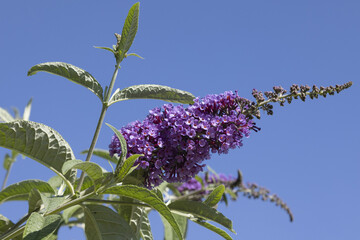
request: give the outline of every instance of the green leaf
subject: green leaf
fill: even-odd
[[[156,194],[145,188],[131,185],[123,185],[121,186],[117,186],[109,188],[104,191],[105,194],[114,194],[129,197],[143,202],[149,205],[160,213],[170,224],[181,240],[182,238],[181,232],[177,223],[169,209],[164,203],[164,202],[159,199]]]
[[[130,223],[132,212],[132,206],[130,205],[122,204],[118,204],[116,208],[119,214],[129,223]],[[135,201],[132,199],[127,197],[121,196],[119,196],[117,200],[124,202],[134,203],[133,202]]]
[[[125,57],[133,56],[137,57],[141,59],[145,59],[139,55],[135,53],[130,53],[125,55],[127,56]]]
[[[23,120],[27,120],[28,121],[30,117],[31,110],[32,104],[32,97],[27,104],[24,110],[23,116]]]
[[[218,234],[224,238],[224,239],[228,240],[232,240],[231,236],[223,230],[207,222],[198,220],[192,220],[196,223]]]
[[[11,165],[13,164],[14,160],[15,159],[11,158],[9,154],[6,154],[4,159],[3,166],[6,171],[7,171],[9,170]]]
[[[0,234],[1,234],[5,232],[10,229],[10,228],[14,226],[14,223],[7,218],[0,214]]]
[[[129,172],[132,167],[133,167],[135,162],[139,157],[144,156],[141,154],[134,154],[125,160],[119,171],[119,174],[116,176],[118,177],[121,182]]]
[[[207,198],[207,199],[204,200],[204,204],[209,205],[207,206],[213,207],[220,201],[223,195],[225,190],[225,186],[223,185],[219,185],[211,192]]]
[[[109,208],[102,205],[84,205],[83,207],[85,215],[85,233],[87,237],[87,240],[101,240],[124,239],[136,239],[130,227],[126,221],[118,214]]]
[[[47,181],[53,189],[57,189],[58,188],[62,185],[63,181],[62,178],[57,175],[55,175],[52,177]]]
[[[38,189],[34,188],[30,191],[29,195],[28,202],[29,207],[28,212],[30,214],[35,211],[40,209],[42,202],[41,194]]]
[[[130,48],[133,42],[137,32],[138,27],[138,23],[139,11],[140,3],[135,3],[130,9],[126,19],[122,30],[121,39],[117,50],[118,50],[120,59],[117,60],[121,62]]]
[[[103,89],[99,82],[89,73],[82,69],[70,64],[62,62],[48,62],[44,63],[38,64],[32,67],[28,72],[28,76],[34,75],[38,72],[43,71],[41,72],[46,72],[60,76],[66,78],[71,81],[87,88],[98,96],[101,101],[103,100]]]
[[[10,113],[6,110],[0,107],[0,122],[10,122],[15,120]]]
[[[70,170],[74,168],[77,169],[79,169],[87,173],[87,174],[94,182],[98,179],[102,178],[103,176],[102,168],[97,164],[92,162],[85,162],[81,160],[68,160],[70,161],[66,161],[63,166],[62,169],[63,174],[65,174]]]
[[[145,84],[141,85],[137,85],[131,86],[121,90],[117,89],[112,96],[110,100],[109,105],[118,102],[126,100],[135,99],[153,99],[162,100],[170,102],[188,104],[192,104],[195,97],[190,93],[185,91],[180,90],[166,86],[150,84]]]
[[[40,214],[35,212],[30,215],[30,217],[27,222],[23,233],[23,239],[26,240],[46,240],[56,231],[59,226],[61,222],[61,216],[59,215],[51,215],[44,217]]]
[[[94,46],[94,48],[106,50],[111,52],[115,54],[115,51],[112,49],[108,47],[100,47]]]
[[[130,221],[130,227],[131,227],[133,232],[134,232],[137,239],[140,239],[140,235],[141,235],[140,231],[144,215],[145,214],[146,214],[143,207],[139,207],[133,206],[132,209],[132,213]]]
[[[67,161],[75,158],[73,152],[68,143],[64,140],[60,134],[53,129],[43,124],[30,121],[18,120],[8,123],[0,123],[0,146],[3,147],[14,150],[39,162],[59,174],[61,172],[63,164]],[[76,176],[76,171],[71,171],[66,178],[72,179]]]
[[[41,192],[50,193],[54,194],[54,189],[46,182],[39,180],[26,180],[21,182],[20,182],[10,185],[4,189],[0,192],[0,203],[11,200],[18,199],[22,199],[27,200],[29,194],[33,188],[37,189]]]
[[[186,213],[189,213],[197,217],[203,218],[206,219],[211,220],[220,224],[227,228],[231,231],[234,232],[234,231],[232,227],[232,221],[224,216],[224,215],[213,208],[208,206],[205,204],[201,202],[192,201],[184,200],[179,200],[171,203],[167,206],[172,210],[174,210]]]
[[[142,239],[145,240],[153,240],[153,237],[151,229],[150,222],[148,217],[148,213],[146,211],[143,216],[143,217],[140,230],[140,234]]]
[[[49,197],[41,193],[40,194],[41,198],[43,203],[44,203],[45,213],[51,212],[52,211],[56,209],[60,206],[65,202],[66,198],[65,196],[53,196]]]
[[[77,213],[75,212],[77,212],[81,209],[82,212],[82,207],[80,205],[76,205],[71,207],[70,207],[64,210],[62,215],[64,220],[66,224],[68,223],[70,218]]]
[[[114,127],[111,125],[107,123],[106,124],[107,126],[111,128],[118,138],[120,142],[121,147],[121,151],[120,160],[117,164],[115,171],[116,175],[118,172],[119,174],[120,168],[126,158],[127,154],[127,144],[125,139],[121,133]]]
[[[94,149],[93,151],[93,155],[97,156],[98,157],[102,158],[106,160],[108,160],[116,164],[120,161],[119,160],[115,155],[112,157],[110,155],[108,150],[98,149]],[[88,152],[88,150],[85,150],[80,153],[82,154],[87,154]]]
[[[163,223],[164,229],[164,239],[167,240],[177,240],[179,239],[173,229],[165,219],[161,216],[161,219]],[[178,214],[173,213],[173,215],[177,222],[181,230],[183,236],[186,237],[187,229],[187,218]]]

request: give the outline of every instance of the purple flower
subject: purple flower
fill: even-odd
[[[254,122],[243,115],[237,102],[241,99],[239,96],[231,92],[225,92],[224,94],[216,95],[209,95],[203,98],[195,98],[193,104],[186,108],[181,105],[175,106],[171,104],[166,104],[162,108],[155,108],[149,111],[149,114],[142,122],[136,121],[120,129],[120,130],[127,142],[128,152],[128,156],[135,154],[144,154],[144,156],[139,158],[134,165],[141,163],[139,167],[145,169],[145,185],[150,188],[159,185],[162,181],[173,182],[185,182],[189,180],[202,170],[205,165],[203,161],[210,158],[210,153],[226,153],[231,149],[242,146],[242,138],[249,136],[251,130],[256,128]],[[110,155],[121,154],[121,148],[120,143],[117,137],[113,135],[109,148]]]

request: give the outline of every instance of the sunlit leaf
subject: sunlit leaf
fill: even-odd
[[[165,219],[161,216],[161,219],[163,223],[164,229],[164,239],[167,240],[177,240],[179,239],[173,229]],[[188,221],[186,217],[178,214],[173,213],[173,215],[177,222],[179,226],[183,236],[186,238],[187,228],[187,223]]]
[[[224,216],[223,214],[219,212],[215,209],[201,202],[184,200],[179,200],[171,203],[167,206],[172,210],[174,210],[186,213],[190,213],[196,217],[198,217],[216,222],[222,225],[227,228],[231,231],[234,232],[233,228],[232,227],[232,221]]]
[[[223,230],[207,222],[198,220],[192,220],[196,223],[216,233],[223,237],[224,239],[228,240],[232,240],[231,236]]]
[[[14,161],[13,158],[11,158],[9,154],[6,154],[4,160],[3,165],[4,169],[8,171],[10,167]]]
[[[121,39],[117,50],[118,50],[120,57],[118,61],[120,61],[121,62],[130,48],[133,42],[137,32],[138,27],[138,23],[139,11],[140,3],[135,3],[130,9],[124,24],[121,35]]]
[[[61,62],[48,62],[44,63],[38,64],[32,67],[28,72],[28,76],[34,75],[38,72],[46,72],[64,77],[73,82],[83,86],[87,88],[94,93],[99,97],[102,102],[103,98],[103,89],[99,82],[89,73],[82,69],[73,65],[67,63]]]
[[[24,110],[23,116],[23,120],[29,120],[31,111],[32,103],[32,97],[27,104]]]
[[[136,186],[128,185],[121,185],[123,186],[119,186],[111,187],[109,188],[104,191],[105,194],[114,194],[131,198],[141,201],[149,205],[160,213],[170,224],[174,229],[174,230],[178,235],[181,240],[183,238],[182,237],[180,229],[169,209],[164,203],[164,202],[159,199],[156,194],[145,188]]]
[[[97,156],[106,160],[108,160],[116,164],[118,163],[119,159],[114,155],[115,156],[111,157],[108,150],[98,149],[94,149],[93,151],[93,155],[96,156]],[[85,150],[80,153],[82,154],[87,154],[88,152],[88,150]]]
[[[225,186],[223,185],[219,185],[212,191],[204,201],[204,204],[209,205],[207,206],[213,207],[220,201],[223,195],[225,190]]]
[[[85,233],[87,237],[87,240],[100,240],[123,239],[136,239],[128,223],[118,214],[109,208],[102,205],[85,205],[83,206],[85,217]]]
[[[10,122],[15,120],[8,111],[0,107],[0,122]]]
[[[136,85],[125,88],[121,90],[117,89],[114,93],[110,100],[109,105],[118,102],[126,100],[135,99],[153,99],[162,100],[170,102],[188,104],[192,104],[195,97],[191,93],[173,88],[166,86],[150,84],[144,84],[142,85]]]
[[[109,51],[113,53],[115,53],[115,52],[112,48],[106,47],[100,47],[94,46],[94,48],[101,49]]]
[[[145,59],[139,55],[135,53],[130,53],[125,55],[127,56],[125,57],[133,56],[137,57],[141,59]]]
[[[120,142],[121,147],[121,151],[120,160],[117,165],[115,171],[115,173],[119,173],[121,165],[122,165],[127,155],[127,144],[125,139],[121,133],[113,126],[107,123],[106,124],[107,126],[111,128],[116,135]]]
[[[81,160],[68,160],[70,161],[66,161],[63,166],[62,169],[63,174],[65,174],[70,170],[74,168],[77,169],[79,169],[87,173],[88,176],[94,181],[103,177],[103,174],[102,169],[98,164],[91,162],[85,162]]]
[[[73,152],[68,143],[64,140],[60,134],[53,129],[43,124],[30,121],[18,120],[8,123],[0,123],[0,146],[3,147],[14,150],[39,162],[47,167],[60,173],[63,165],[67,160],[75,159]],[[67,175],[68,179],[73,179],[77,172],[73,170]]]
[[[136,160],[141,156],[144,156],[141,154],[135,154],[126,159],[121,167],[117,176],[118,177],[121,182],[127,174],[128,174],[130,170],[133,166]]]
[[[51,196],[49,197],[41,193],[40,194],[42,201],[44,204],[45,213],[50,212],[56,209],[60,206],[65,202],[66,198],[65,196]]]
[[[59,215],[51,215],[44,217],[40,214],[35,212],[30,215],[30,216],[26,224],[23,234],[23,239],[26,240],[46,240],[56,231],[60,224],[61,220],[61,216]]]
[[[46,182],[39,180],[26,180],[21,182],[20,182],[10,185],[4,189],[0,192],[0,203],[6,201],[18,199],[22,199],[27,200],[29,194],[33,188],[35,188],[41,192],[50,193],[54,194],[54,189]]]
[[[32,213],[32,212],[40,209],[42,203],[41,194],[38,189],[34,188],[30,191],[29,195],[28,200],[29,209],[28,207],[28,212],[29,214]]]
[[[80,209],[82,212],[82,207],[80,205],[76,205],[71,207],[70,207],[64,210],[62,215],[65,222],[66,223],[68,223],[70,218],[74,216]]]

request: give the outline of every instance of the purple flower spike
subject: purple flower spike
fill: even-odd
[[[135,165],[140,164],[139,168],[147,169],[145,177],[145,185],[149,188],[159,185],[164,181],[171,182],[186,182],[192,178],[201,171],[204,166],[203,161],[210,158],[210,153],[226,153],[231,149],[242,146],[242,138],[249,136],[251,130],[257,129],[253,121],[242,114],[238,103],[241,99],[238,95],[231,92],[225,92],[224,94],[216,95],[209,95],[203,98],[198,98],[194,99],[194,104],[186,108],[181,105],[175,106],[171,104],[166,104],[162,108],[155,108],[149,111],[149,115],[142,122],[136,121],[124,127],[120,130],[127,142],[128,146],[128,156],[135,154],[144,154],[135,163]],[[110,155],[121,154],[121,148],[120,143],[117,137],[113,135],[109,148]]]

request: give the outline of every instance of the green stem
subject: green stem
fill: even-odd
[[[6,186],[7,181],[11,170],[11,168],[13,164],[12,162],[8,169],[5,176],[1,190],[3,190]]]
[[[91,158],[98,138],[105,116],[108,107],[108,103],[116,79],[119,68],[120,62],[117,62],[110,84],[110,86],[106,94],[103,104],[100,116],[98,122],[92,141],[85,161],[89,162]],[[76,190],[78,192],[80,192],[85,176],[85,172],[82,172],[80,178],[79,183]]]

